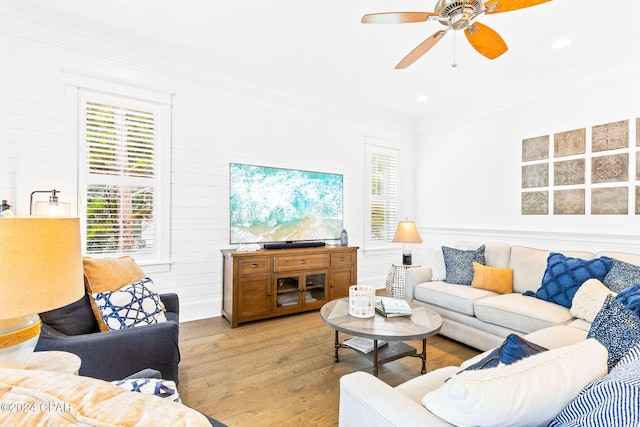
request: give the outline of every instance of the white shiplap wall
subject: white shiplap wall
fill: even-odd
[[[38,22],[18,13],[9,14],[0,12],[0,196],[13,203],[19,212],[28,212],[29,195],[32,190],[58,189],[62,200],[77,204],[77,148],[71,141],[65,119],[73,99],[65,99],[64,83],[66,72],[173,94],[171,167],[171,271],[150,274],[161,291],[177,292],[181,299],[183,321],[219,315],[221,308],[222,261],[220,250],[228,247],[228,163],[236,162],[324,171],[345,174],[344,213],[351,244],[362,246],[365,208],[364,143],[369,136],[401,147],[401,183],[404,194],[413,194],[413,154],[415,138],[414,124],[410,119],[328,98],[303,88],[296,88],[245,70],[238,70],[158,46],[137,44],[133,46],[116,38],[106,41],[68,26]],[[392,251],[359,253],[359,280],[382,288],[389,265],[400,258],[400,247]],[[405,197],[401,209],[404,215],[413,213],[413,197]]]

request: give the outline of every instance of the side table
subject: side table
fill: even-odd
[[[60,351],[43,351],[41,352],[33,352],[27,361],[25,369],[32,370],[39,370],[73,374],[78,375],[81,364],[81,358],[72,353]]]
[[[412,268],[419,267],[419,265],[392,264],[392,266],[388,274],[386,281],[386,288],[387,296],[394,298],[401,299],[405,299],[405,278],[407,269]]]

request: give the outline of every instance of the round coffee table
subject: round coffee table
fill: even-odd
[[[419,357],[422,361],[422,374],[426,374],[426,339],[438,333],[442,325],[442,319],[439,314],[428,308],[416,305],[412,307],[412,314],[408,316],[386,318],[376,313],[372,318],[358,318],[349,315],[348,297],[330,301],[323,306],[320,311],[322,320],[335,331],[335,361],[339,362],[338,352],[340,348],[351,348],[368,359],[373,363],[373,374],[377,377],[379,365],[408,356]],[[339,332],[358,337],[367,338],[373,340],[373,351],[368,353],[357,350],[339,341]],[[422,339],[422,352],[418,354],[416,349],[402,341],[415,340]],[[378,348],[378,340],[388,341],[387,345]]]

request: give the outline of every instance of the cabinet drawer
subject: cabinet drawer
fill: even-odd
[[[331,254],[331,267],[349,266],[350,267],[353,263],[353,252],[344,253],[335,253]]]
[[[280,256],[274,257],[274,269],[276,272],[300,270],[323,268],[329,267],[330,261],[329,254],[311,254],[309,255],[285,256]]]
[[[266,257],[255,257],[251,258],[244,258],[240,260],[240,274],[244,276],[249,275],[262,274],[269,273],[271,269],[270,266],[270,258]]]

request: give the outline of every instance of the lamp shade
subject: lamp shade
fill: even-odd
[[[404,243],[422,243],[422,239],[418,232],[414,221],[400,221],[397,228],[396,232],[391,242]]]
[[[81,242],[79,218],[41,217],[0,217],[0,320],[44,312],[67,305],[80,299],[84,294]]]

